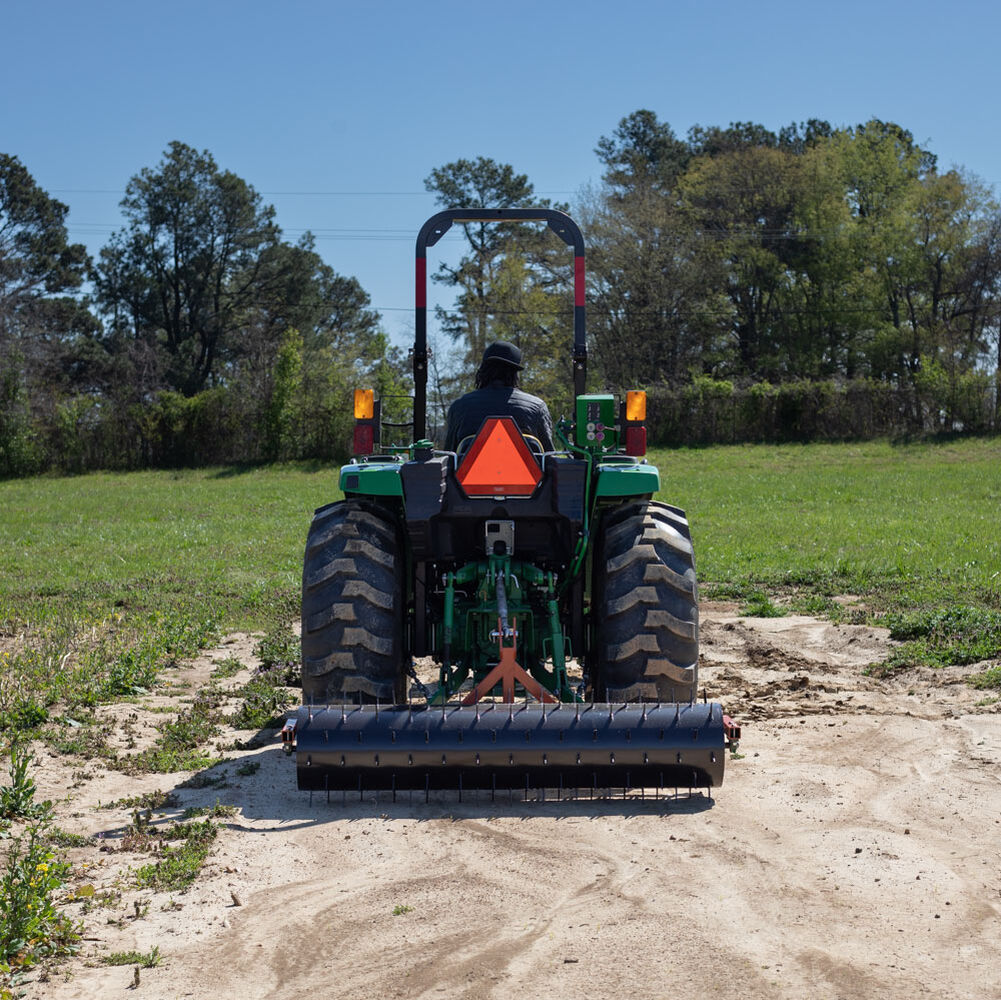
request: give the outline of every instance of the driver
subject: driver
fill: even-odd
[[[497,340],[486,347],[475,380],[476,389],[467,393],[454,402],[448,410],[445,450],[454,452],[465,437],[476,434],[487,416],[512,416],[522,433],[537,437],[546,452],[554,451],[552,420],[548,407],[543,400],[517,388],[519,371],[523,370],[522,353],[516,345]]]

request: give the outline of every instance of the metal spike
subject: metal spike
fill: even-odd
[[[377,696],[377,698],[375,710],[375,718],[378,719],[379,715],[379,707],[380,709],[379,700]]]
[[[580,717],[580,702],[575,702],[575,721],[579,721]]]
[[[362,777],[363,776],[359,775],[358,780],[358,785],[359,801],[363,801],[363,794]]]
[[[426,805],[429,801],[430,779],[429,774],[426,774],[425,779],[425,799]]]
[[[461,771],[458,774],[458,800],[461,804],[462,800],[462,776]]]
[[[396,801],[396,782],[395,771],[392,777],[392,783],[391,787],[392,791],[392,802],[395,803]]]
[[[492,802],[495,801],[496,787],[496,777],[495,772],[492,776],[491,799]]]
[[[325,781],[326,799],[328,805],[330,801],[329,773],[328,772],[325,776]]]

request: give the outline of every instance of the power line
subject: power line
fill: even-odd
[[[376,196],[433,196],[435,192],[423,191],[359,191],[339,190],[325,191],[321,190],[313,191],[280,190],[262,191],[256,193],[266,196],[329,196],[333,197]],[[99,194],[124,195],[126,191],[118,189],[85,189],[63,188],[49,188],[49,193],[60,194]],[[549,190],[545,191],[532,192],[540,196],[557,195],[571,195],[577,193],[572,190]]]

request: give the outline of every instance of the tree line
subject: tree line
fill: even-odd
[[[928,430],[996,431],[999,424],[1001,212],[990,188],[960,170],[939,171],[936,158],[899,125],[875,120],[842,129],[816,119],[774,131],[753,123],[691,128],[683,140],[651,111],[638,110],[596,143],[602,180],[563,208],[578,218],[588,245],[588,318],[592,388],[652,390],[651,437],[664,442],[833,438]],[[128,183],[121,206],[124,223],[94,260],[67,236],[66,206],[41,189],[15,155],[0,154],[0,474],[302,458],[343,459],[351,433],[350,389],[372,383],[385,395],[408,392],[407,360],[389,342],[367,293],[355,278],[339,275],[320,258],[310,235],[286,242],[271,208],[244,179],[218,166],[210,154],[173,141],[156,167],[142,169]],[[547,398],[556,413],[569,408],[572,261],[555,235],[536,226],[467,224],[462,259],[439,265],[432,278],[455,293],[451,306],[438,310],[430,398],[439,416],[468,382],[484,345],[494,338],[519,342],[529,362],[525,385]],[[481,157],[442,165],[424,180],[440,207],[528,207],[548,204],[512,166]]]

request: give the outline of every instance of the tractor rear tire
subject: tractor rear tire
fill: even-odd
[[[308,536],[303,569],[301,634],[303,699],[305,704],[384,702],[401,704],[405,697],[405,665],[404,600],[402,547],[394,521],[376,505],[357,500],[344,500],[316,510]]]
[[[698,598],[693,549],[688,523],[682,510],[656,501],[630,503],[606,516],[599,541],[595,579],[594,645],[592,688],[595,699],[610,702],[653,701],[691,702],[696,697],[698,680]]]

